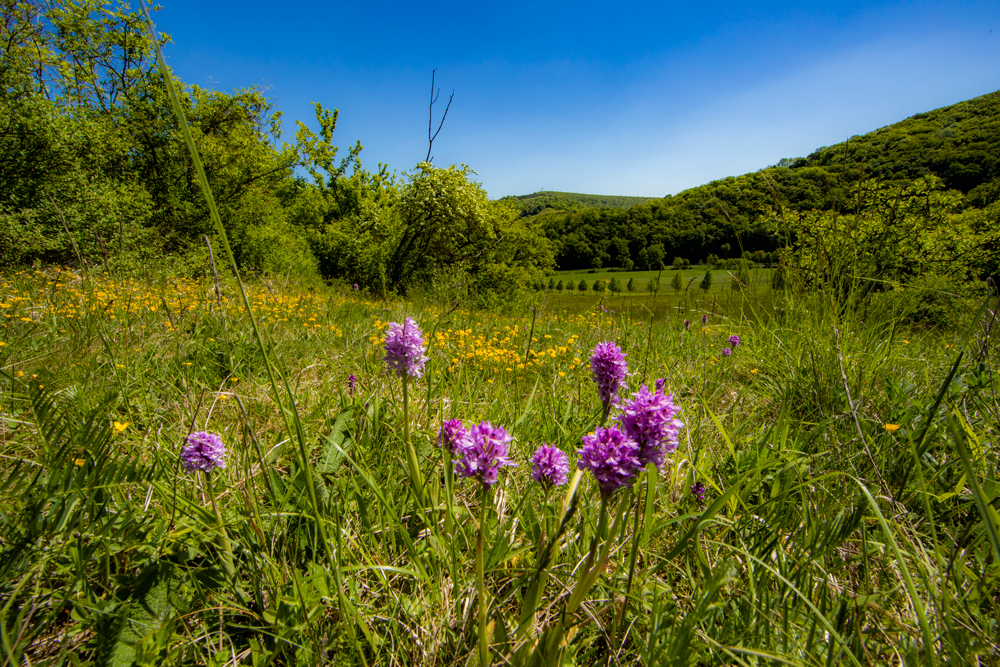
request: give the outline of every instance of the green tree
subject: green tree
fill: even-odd
[[[500,293],[517,287],[550,269],[554,263],[551,245],[537,224],[519,217],[517,209],[507,202],[491,201],[479,183],[471,180],[472,171],[468,166],[439,168],[425,162],[418,165],[401,190],[398,212],[400,224],[398,236],[389,255],[387,269],[391,285],[402,292],[415,283],[430,284],[443,279],[455,283],[464,281],[470,292]]]
[[[630,278],[626,286],[626,289],[631,293],[635,291],[636,290],[636,286],[635,282],[634,277],[630,277]]]
[[[556,290],[561,292],[564,288],[564,284],[562,280],[559,280],[557,284],[556,285]]]
[[[578,284],[576,289],[580,292],[586,292],[588,289],[588,285],[586,281],[586,280],[581,279]]]
[[[617,294],[621,293],[622,289],[621,283],[618,277],[616,276],[610,280],[609,288],[612,293]]]
[[[677,292],[681,291],[682,287],[682,276],[683,272],[679,270],[674,273],[671,283],[671,287]]]
[[[648,268],[650,270],[658,270],[663,268],[663,264],[665,253],[663,246],[660,244],[655,244],[647,248]]]
[[[712,269],[707,269],[704,276],[699,284],[699,288],[706,291],[710,289],[712,284]]]
[[[138,11],[92,0],[44,2],[4,2],[0,38],[0,115],[6,124],[0,136],[0,257],[5,263],[68,262],[74,255],[68,237],[74,237],[86,261],[109,253],[111,262],[138,269],[169,254],[191,254],[196,259],[205,254],[203,236],[214,232],[160,72],[156,69],[144,19]],[[296,258],[309,252],[291,227],[277,189],[292,177],[297,158],[293,149],[275,147],[280,133],[279,116],[258,88],[227,94],[179,85],[182,107],[190,126],[239,264],[254,269],[266,269],[277,254]]]

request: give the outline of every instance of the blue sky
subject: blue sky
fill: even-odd
[[[182,81],[224,91],[255,85],[264,87],[284,115],[285,137],[291,141],[297,119],[316,127],[311,101],[341,109],[336,139],[343,149],[361,139],[363,165],[372,169],[381,161],[398,171],[409,170],[426,156],[430,72],[436,68],[440,112],[453,89],[455,99],[433,151],[435,165],[469,164],[492,198],[544,189],[615,195],[663,196],[719,178],[749,172],[935,108],[1000,89],[1000,2],[705,2],[533,3],[513,1],[414,3],[261,2],[225,3],[161,0],[162,9],[153,15],[159,29],[173,38],[164,55]]]

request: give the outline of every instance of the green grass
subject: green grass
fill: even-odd
[[[699,287],[706,270],[694,267],[680,272],[682,289],[676,290],[670,284],[677,272],[672,270],[619,272],[597,271],[593,273],[572,271],[560,272],[554,276],[555,282],[564,281],[564,290],[547,289],[539,294],[539,300],[554,308],[574,312],[586,312],[602,306],[616,311],[632,313],[641,320],[641,313],[652,312],[657,321],[670,318],[689,319],[702,314],[745,310],[747,300],[740,290],[732,290],[733,272],[724,270],[712,270],[712,284],[706,291]],[[771,269],[751,269],[749,285],[754,294],[753,300],[761,307],[770,300]],[[615,276],[622,283],[623,292],[593,292],[593,282],[600,281],[607,283]],[[659,275],[660,287],[655,296],[648,289],[650,281],[655,281]],[[582,279],[588,283],[588,291],[582,292],[576,288]],[[635,279],[635,292],[628,292],[626,288],[630,279]]]
[[[564,309],[550,297],[492,312],[427,303],[371,301],[355,294],[251,282],[246,290],[268,351],[261,355],[231,280],[217,300],[212,283],[164,276],[145,284],[49,271],[9,275],[0,281],[3,427],[0,431],[0,605],[5,651],[18,664],[127,664],[251,663],[250,651],[268,655],[272,664],[467,664],[479,660],[479,600],[485,600],[490,661],[643,664],[876,664],[989,663],[996,658],[997,414],[992,363],[979,344],[963,349],[971,323],[956,331],[901,330],[882,309],[830,308],[830,296],[723,291],[703,325],[648,318],[646,296],[604,301],[613,312]],[[617,340],[628,356],[630,392],[662,376],[683,410],[682,440],[653,487],[648,474],[610,502],[608,526],[599,529],[600,500],[593,479],[583,476],[566,521],[563,490],[547,494],[530,480],[528,459],[539,442],[555,444],[575,459],[581,436],[595,427],[601,409],[586,361],[592,348],[602,340]],[[513,434],[511,468],[485,498],[472,481],[448,478],[435,437],[442,419],[500,423]],[[411,316],[420,323],[430,343],[428,370],[410,386],[409,428],[426,495],[414,494],[406,457],[400,380],[384,372],[379,340],[386,323]],[[191,429],[219,432],[230,450],[226,468],[211,475],[221,523],[215,518],[205,479],[177,470],[180,447]],[[476,524],[485,525],[483,584],[476,584]],[[743,339],[731,357],[720,356],[732,333]],[[688,493],[695,480],[708,487],[704,504]],[[557,534],[547,560],[539,547]],[[347,375],[356,375],[357,393],[348,394]]]

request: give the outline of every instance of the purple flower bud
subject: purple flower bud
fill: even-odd
[[[353,289],[354,291],[358,291],[359,289],[359,285],[356,283],[353,284]]]
[[[666,454],[674,451],[678,445],[678,433],[683,424],[676,416],[680,409],[673,401],[672,395],[664,395],[660,386],[654,394],[644,384],[634,395],[634,399],[622,406],[622,414],[617,418],[624,433],[638,445],[638,459],[642,468],[651,462],[661,471]]]
[[[554,486],[560,486],[566,484],[568,480],[569,463],[567,454],[558,448],[543,443],[538,448],[531,459],[532,467],[531,478],[539,483],[547,490]]]
[[[739,336],[735,334],[729,337],[728,341],[733,349],[737,348],[740,344],[741,340]]]
[[[660,378],[655,381],[655,390],[658,392],[662,391],[665,385],[665,379],[661,378]]]
[[[583,447],[577,451],[579,457],[577,465],[580,470],[589,471],[594,475],[603,497],[607,498],[620,488],[632,485],[638,472],[642,467],[638,457],[639,446],[618,429],[613,428],[597,428],[594,433],[583,436]]]
[[[708,318],[707,314],[703,315],[702,314],[701,320],[702,325],[707,324]]]
[[[353,395],[356,390],[356,378],[354,374],[350,374],[348,378],[347,387],[347,391],[349,395]]]
[[[465,451],[472,445],[472,440],[468,431],[458,419],[452,419],[443,423],[439,433],[438,440],[439,444],[455,455],[464,455]]]
[[[617,394],[624,382],[628,369],[625,359],[626,356],[614,342],[609,341],[596,344],[591,359],[591,365],[595,382],[605,411],[609,409],[610,405],[618,403],[619,399]]]
[[[425,363],[429,358],[423,355],[426,350],[421,332],[415,321],[407,317],[402,325],[394,322],[390,322],[385,342],[386,355],[384,359],[390,368],[401,378],[405,375],[413,377],[421,377]]]
[[[463,458],[456,467],[456,473],[462,477],[475,477],[485,486],[490,486],[497,481],[500,467],[518,467],[508,457],[508,444],[512,439],[502,427],[493,425],[487,420],[478,425],[474,425],[469,434],[472,443],[465,449]]]
[[[684,326],[685,330],[689,330],[691,325],[691,321],[689,319],[685,319],[684,322]]]
[[[705,498],[705,486],[701,482],[697,482],[690,487],[690,491],[693,497],[699,502],[703,502]]]
[[[726,347],[721,349],[721,353],[722,357],[728,357],[732,355],[732,351],[730,348]]]
[[[190,434],[186,439],[186,444],[183,448],[180,456],[183,467],[188,472],[195,472],[201,470],[208,473],[217,468],[224,468],[226,451],[220,436],[214,433],[200,431]]]

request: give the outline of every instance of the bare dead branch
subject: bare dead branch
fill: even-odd
[[[435,93],[435,80],[436,68],[432,72],[431,95],[429,109],[429,113],[428,136],[429,142],[427,155],[424,161],[430,163],[433,159],[431,153],[433,142],[440,132],[449,110],[454,96],[454,89],[450,96],[444,113],[440,121],[437,131],[432,134],[433,116],[433,106],[436,102],[440,93],[440,88]]]

